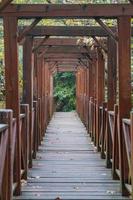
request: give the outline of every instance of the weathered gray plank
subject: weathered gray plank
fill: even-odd
[[[18,197],[14,197],[14,199],[26,199],[24,200],[35,199],[52,200],[58,197],[63,200],[70,200],[101,199],[128,199],[121,196],[120,187],[120,182],[112,180],[111,171],[105,167],[105,161],[101,159],[99,153],[97,153],[88,135],[84,126],[79,119],[75,112],[71,113],[55,113],[47,129],[45,137],[40,147],[37,155],[37,159],[33,161],[33,168],[29,170],[27,183],[25,182],[23,183],[22,192],[22,196]]]

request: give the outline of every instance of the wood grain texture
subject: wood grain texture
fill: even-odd
[[[84,18],[91,18],[95,17],[104,18],[115,18],[123,15],[124,16],[128,16],[133,15],[133,9],[132,5],[128,4],[80,4],[49,4],[51,5],[45,4],[18,4],[14,5],[9,5],[5,10],[0,13],[0,18],[4,15],[16,16],[19,18],[34,18],[38,17],[47,18],[52,18],[52,19],[56,18],[60,19],[61,18],[79,18],[77,19]]]
[[[64,200],[65,199],[85,200],[86,199],[128,199],[122,197],[120,191],[120,185],[119,181],[112,180],[111,175],[111,171],[105,167],[105,161],[100,158],[100,154],[96,152],[94,147],[90,139],[84,126],[80,120],[75,112],[69,113],[55,113],[47,129],[44,140],[43,140],[38,152],[36,160],[33,161],[33,168],[29,170],[27,183],[23,184],[22,191],[22,195],[18,197],[14,197],[14,199],[26,199],[30,200],[34,199],[53,200],[59,197]]]

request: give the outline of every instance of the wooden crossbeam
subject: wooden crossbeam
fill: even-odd
[[[64,64],[59,64],[56,66],[61,67],[74,68],[74,67],[80,65],[78,64],[74,63],[76,64],[70,64],[72,65],[68,64],[70,65]]]
[[[2,2],[0,4],[0,12],[8,6],[13,0],[2,0]]]
[[[49,59],[51,58],[45,58],[45,62],[51,63],[49,62],[53,61],[51,62],[57,62],[55,61],[59,62],[63,61],[61,62],[78,62],[78,58],[63,58],[59,57],[61,58],[55,58]],[[88,60],[85,58],[86,59],[81,59],[84,61]]]
[[[64,67],[66,66],[62,67],[58,66],[56,68],[58,72],[76,72],[77,71],[77,67]]]
[[[58,54],[63,53],[67,53],[65,54],[70,53],[68,54],[73,53],[88,53],[88,51],[83,47],[78,48],[75,46],[60,46],[56,47],[58,46],[54,47],[56,46],[52,46],[47,50],[47,54],[52,53]],[[42,47],[44,46],[40,46],[39,51],[42,52],[45,50],[46,46]]]
[[[46,48],[45,46],[45,50],[44,48],[42,52],[40,51],[39,53],[38,51],[39,57],[44,57],[42,56],[46,54],[45,53],[49,50],[48,49],[52,47],[48,46]]]
[[[41,21],[41,18],[38,18],[36,19],[32,22],[30,26],[25,27],[25,28],[18,37],[18,42],[21,42],[24,38],[27,34],[28,35],[29,32]]]
[[[77,60],[73,62],[66,61],[68,62],[64,61],[66,62],[62,61],[58,61],[58,65],[63,65],[61,64],[66,65],[75,65],[79,64],[78,60]]]
[[[74,38],[47,38],[49,39],[45,41],[42,45],[43,46],[78,46],[79,44],[78,43],[78,39]],[[34,46],[38,45],[38,43],[39,43],[41,39],[39,38],[35,38],[34,41]]]
[[[81,53],[73,54],[72,53],[68,54],[63,53],[59,54],[54,53],[48,54],[46,53],[44,56],[44,58],[47,58],[52,60],[53,59],[67,59],[65,58],[70,59],[81,58],[86,59],[86,55],[82,55]]]
[[[118,36],[105,24],[101,19],[95,18],[96,22],[105,30],[108,34],[109,35],[115,40],[118,41]]]
[[[88,18],[86,19],[91,18],[97,17],[102,18],[115,18],[121,16],[133,16],[133,8],[131,4],[20,4],[16,5],[9,5],[9,6],[5,8],[5,10],[1,12],[0,16],[3,17],[3,15],[6,15],[15,16],[19,18],[34,18],[38,17],[55,19],[56,18],[60,18],[58,19],[65,18]]]
[[[41,39],[40,43],[37,43],[39,44],[32,49],[33,52],[37,51],[40,47],[49,37],[47,34],[45,37]]]
[[[103,28],[96,26],[38,26],[34,28],[27,34],[34,37],[47,35],[52,36],[94,36],[105,37],[109,35],[107,31],[106,32]],[[20,34],[22,33],[25,28],[25,26],[19,26],[18,29]],[[112,31],[116,31],[116,27],[112,27],[111,29]]]

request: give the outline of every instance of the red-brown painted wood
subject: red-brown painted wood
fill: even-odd
[[[10,17],[4,17],[4,35],[5,55],[5,77],[6,97],[6,108],[14,109],[13,110],[13,114],[17,121],[17,157],[16,162],[17,166],[16,171],[16,179],[17,185],[16,194],[20,194],[20,190],[21,186],[20,182],[21,176],[21,152],[21,148],[20,143],[21,145],[20,130],[19,117],[20,113],[19,94],[19,87],[18,68],[18,55],[17,36],[17,18],[15,17]]]

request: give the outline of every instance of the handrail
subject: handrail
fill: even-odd
[[[8,125],[6,124],[0,124],[0,133],[1,133],[7,129],[8,127]]]
[[[0,199],[5,200],[11,200],[12,198],[12,186],[11,188],[12,182],[12,175],[13,175],[11,170],[12,168],[11,159],[12,161],[11,154],[12,156],[11,151],[11,128],[12,114],[12,110],[6,110],[2,109],[1,111],[0,109],[0,128],[1,126],[0,135],[0,159],[1,157],[0,166]]]
[[[95,128],[98,123],[99,127],[99,134],[100,132],[99,141],[101,156],[101,158],[105,158],[107,163],[107,167],[113,168],[112,169],[112,178],[115,179],[120,179],[121,181],[121,169],[119,164],[120,160],[120,153],[119,149],[121,144],[120,144],[118,132],[118,105],[114,105],[114,110],[109,110],[104,106],[99,106],[98,110],[93,109],[97,106],[96,101],[95,101],[91,98],[89,101],[89,129],[90,127],[89,132],[91,137],[97,133],[95,133],[96,129]],[[125,118],[122,119],[123,133],[124,143],[125,147],[124,154],[125,155],[124,160],[123,166],[126,167],[126,172],[124,176],[124,184],[127,191],[127,192],[131,194],[132,192],[131,180],[133,175],[132,171],[133,169],[131,163],[131,153],[133,159],[133,149],[132,151],[133,144],[131,144],[131,131],[133,132],[131,129],[132,124],[133,120],[133,116],[132,118],[132,122],[131,119]],[[97,112],[99,112],[98,122],[95,122],[96,111]],[[132,185],[133,185],[133,179],[132,181]],[[95,140],[94,143],[96,145]]]

